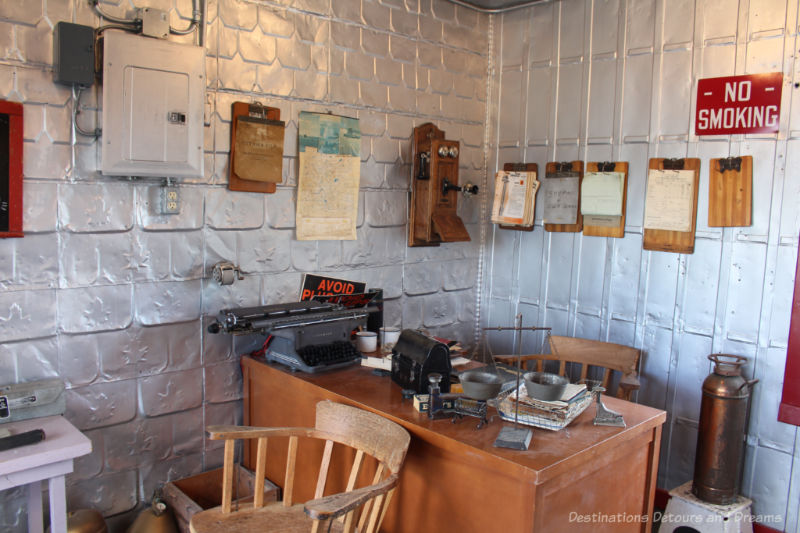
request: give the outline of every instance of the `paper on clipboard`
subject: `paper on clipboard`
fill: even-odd
[[[536,171],[511,172],[505,171],[498,171],[495,178],[495,191],[491,218],[492,222],[497,224],[531,226],[534,220],[535,196],[540,184],[536,177]]]
[[[282,165],[285,123],[281,121],[268,120],[243,116],[239,116],[234,119],[237,133],[233,153],[233,168],[239,178],[247,180],[274,183],[280,183],[282,179]]]
[[[620,172],[587,172],[584,176],[581,186],[581,214],[586,215],[611,216],[618,217],[622,215],[623,193],[625,174]]]
[[[573,224],[577,222],[579,196],[579,175],[575,172],[573,176],[546,176],[542,183],[543,219],[544,224]]]
[[[650,169],[648,174],[644,224],[645,229],[687,232],[692,230],[692,217],[694,206],[694,192],[695,170],[666,170]]]

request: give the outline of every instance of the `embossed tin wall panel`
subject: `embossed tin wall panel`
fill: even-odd
[[[663,22],[663,46],[668,47],[671,45],[685,45],[693,40],[695,12],[695,0],[673,0],[668,2],[664,2],[660,4],[662,10]]]
[[[558,4],[554,2],[540,4],[533,7],[531,12],[533,16],[528,19],[530,22],[530,45],[529,60],[531,65],[543,63],[550,64],[554,61],[553,47],[555,32],[555,17],[557,13]],[[519,16],[518,14],[510,13],[504,16],[510,18]]]
[[[688,134],[690,126],[690,109],[693,98],[692,89],[692,51],[683,49],[663,53],[661,57],[660,88],[660,114],[658,131],[661,136],[683,136]]]
[[[519,284],[520,300],[529,303],[537,304],[540,302],[539,288],[541,281],[543,269],[543,260],[542,256],[543,246],[543,242],[546,237],[544,230],[540,227],[536,227],[532,232],[521,233],[520,256],[519,262],[520,266]]]
[[[624,96],[622,100],[622,119],[623,123],[622,140],[629,142],[634,141],[647,142],[650,131],[650,110],[652,95],[651,89],[653,72],[653,56],[648,54],[630,56],[625,59]]]
[[[638,304],[637,298],[631,298],[631,294],[637,294],[640,283],[639,277],[642,251],[642,242],[641,235],[634,234],[627,238],[615,242],[612,257],[608,310],[612,317],[634,322],[637,316]]]
[[[585,25],[586,21],[585,16],[589,4],[589,0],[575,0],[567,2],[559,2],[557,6],[559,13],[559,59],[563,60],[565,59],[582,57],[584,52],[584,43],[587,36]]]
[[[592,7],[594,14],[592,21],[592,53],[594,56],[615,54],[617,50],[619,15],[619,7],[622,0],[593,0]]]
[[[568,140],[573,144],[577,144],[577,140],[581,135],[580,127],[582,120],[582,115],[585,108],[582,97],[583,91],[584,67],[582,63],[562,64],[559,70],[558,99],[556,117],[556,132],[557,140]]]
[[[617,67],[617,62],[612,60],[594,61],[591,72],[589,103],[588,132],[589,142],[610,144],[613,136],[615,123],[615,102]]]
[[[736,59],[736,46],[732,43],[729,45],[722,45],[703,48],[701,53],[702,71],[701,78],[709,78],[726,76],[735,71]]]
[[[716,240],[696,239],[694,254],[687,256],[683,313],[682,320],[684,329],[696,333],[713,337],[716,316],[717,296],[719,288],[720,264],[722,252],[722,243]]]
[[[539,145],[547,144],[551,126],[553,80],[557,69],[550,67],[542,67],[529,70],[529,79],[527,99],[526,105],[528,109],[527,120],[527,143]],[[545,169],[540,167],[541,172]]]
[[[604,283],[604,275],[606,264],[606,255],[608,248],[606,239],[598,238],[585,238],[580,241],[580,260],[577,274],[578,280],[577,298],[580,303],[580,311],[599,315],[603,305]]]
[[[643,0],[634,2],[626,0],[624,7],[626,11],[626,25],[627,45],[626,52],[637,50],[648,49],[649,47],[651,53],[654,41],[656,14],[656,0]]]
[[[723,40],[733,42],[737,32],[739,0],[706,0],[702,7],[702,17],[703,23],[702,32],[702,36],[705,42],[711,44],[718,40]]]

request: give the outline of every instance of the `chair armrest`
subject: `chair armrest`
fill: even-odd
[[[629,401],[633,393],[634,392],[640,389],[640,382],[638,378],[638,375],[635,371],[622,376],[619,383],[618,397]]]
[[[304,508],[307,515],[316,520],[325,520],[341,516],[365,503],[370,499],[388,492],[397,485],[398,478],[397,474],[393,474],[382,482],[348,492],[339,493],[306,502]]]

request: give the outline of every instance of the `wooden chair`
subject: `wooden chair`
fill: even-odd
[[[603,367],[604,371],[601,381],[602,386],[611,394],[612,381],[614,370],[621,373],[615,396],[630,401],[633,393],[640,388],[638,376],[638,370],[640,359],[640,350],[629,346],[593,340],[551,335],[549,339],[551,354],[521,355],[522,362],[536,361],[535,371],[542,371],[544,361],[552,360],[559,361],[558,375],[565,376],[567,363],[582,366],[579,381],[587,379],[589,367]],[[516,356],[497,356],[497,360],[510,365],[516,365]]]
[[[398,475],[406,454],[410,439],[408,432],[397,424],[378,415],[353,407],[328,401],[317,403],[315,428],[263,428],[232,426],[208,426],[207,431],[212,440],[225,439],[222,497],[222,506],[196,513],[191,519],[190,530],[194,533],[272,532],[291,533],[332,531],[349,533],[354,531],[372,533],[378,531],[398,481]],[[242,509],[232,510],[232,485],[236,439],[257,439],[254,503],[241,504]],[[307,438],[325,441],[313,499],[304,503],[294,503],[295,469],[298,458],[298,440]],[[263,498],[268,439],[289,438],[282,501],[264,504]],[[346,449],[337,451],[336,458],[353,457],[345,492],[324,496],[334,446]],[[361,472],[365,457],[373,456],[376,467],[369,486],[356,488],[356,480],[369,472]]]

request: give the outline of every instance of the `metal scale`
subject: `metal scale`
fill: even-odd
[[[489,423],[487,416],[487,401],[473,399],[462,393],[441,393],[440,384],[442,378],[441,374],[431,372],[428,376],[429,384],[429,403],[428,416],[432,419],[451,418],[451,422],[455,423],[467,416],[480,419],[475,429],[480,429]]]

